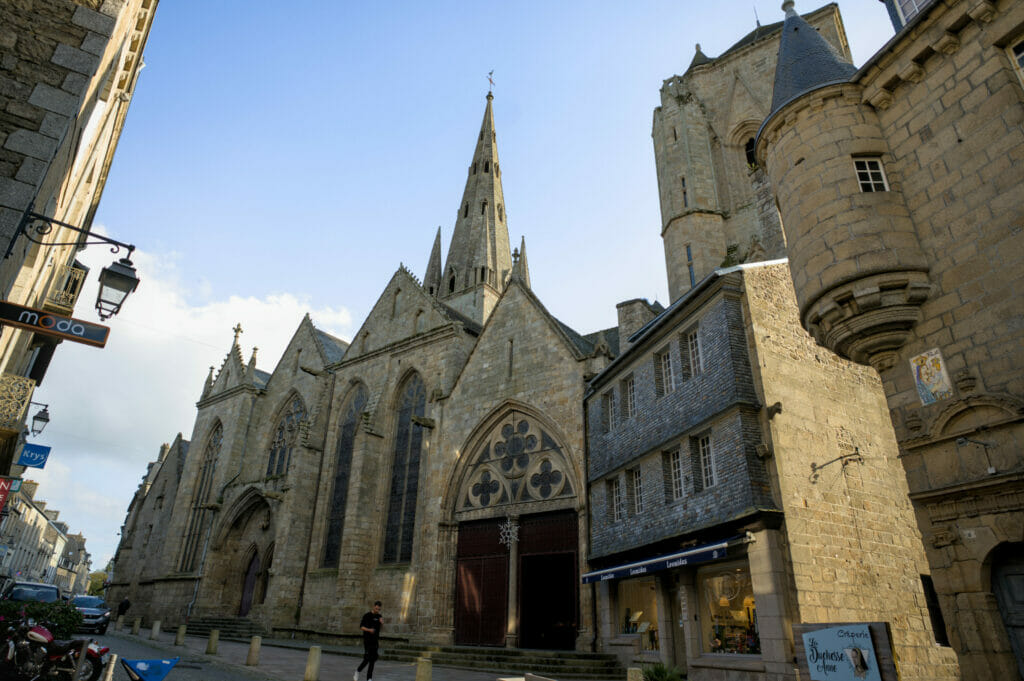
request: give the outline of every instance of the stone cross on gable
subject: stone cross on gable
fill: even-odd
[[[243,331],[242,327],[239,322],[232,330],[234,331],[234,341],[237,345],[240,335]]]

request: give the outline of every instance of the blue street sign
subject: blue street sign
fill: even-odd
[[[168,659],[142,660],[136,660],[120,659],[129,677],[133,681],[162,681],[176,664],[180,659],[180,657]]]
[[[21,454],[16,464],[28,467],[43,468],[51,451],[51,447],[26,443],[23,447]]]

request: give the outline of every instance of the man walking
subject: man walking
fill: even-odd
[[[381,613],[382,602],[378,600],[374,604],[372,610],[366,613],[361,620],[360,628],[363,633],[364,655],[363,659],[353,676],[353,681],[359,681],[359,672],[367,667],[367,681],[372,681],[374,665],[378,657],[379,637],[383,619]]]

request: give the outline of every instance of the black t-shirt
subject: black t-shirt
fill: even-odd
[[[363,615],[360,625],[361,628],[373,629],[373,633],[363,630],[364,641],[368,643],[377,643],[382,624],[381,619],[381,614],[370,611]]]

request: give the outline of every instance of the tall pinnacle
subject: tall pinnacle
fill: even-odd
[[[432,296],[436,297],[439,293],[441,285],[442,272],[441,267],[441,229],[439,226],[437,232],[428,262],[427,269],[423,282],[423,288]]]
[[[488,91],[486,108],[468,174],[441,280],[440,298],[453,299],[482,285],[499,292],[513,268],[508,234],[492,108],[493,94]]]

